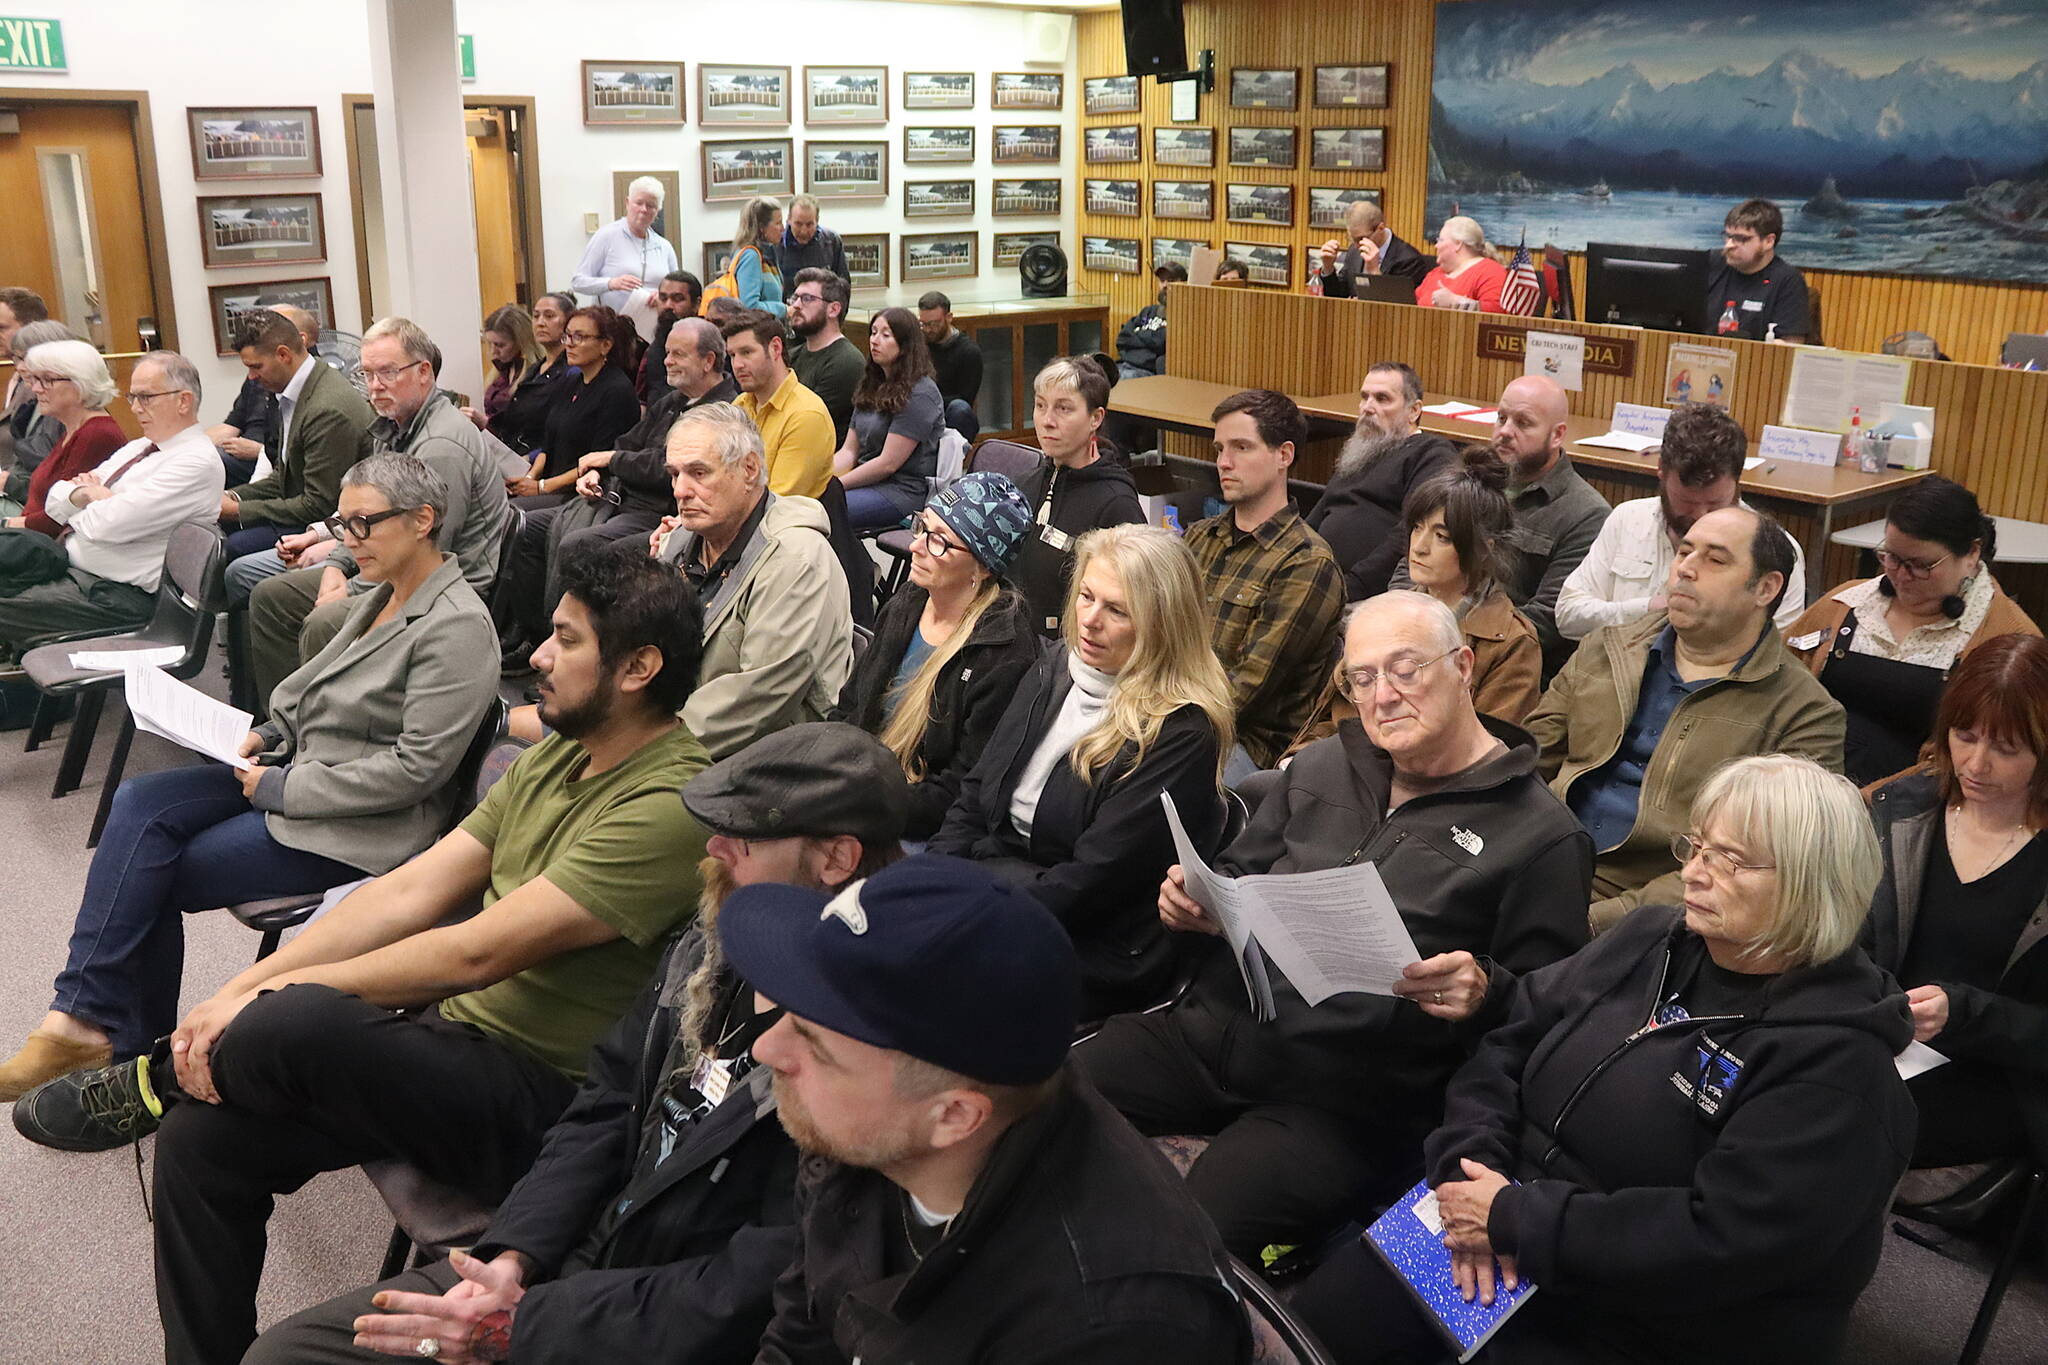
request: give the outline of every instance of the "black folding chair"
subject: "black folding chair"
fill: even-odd
[[[1310,1330],[1294,1315],[1269,1284],[1234,1256],[1226,1258],[1227,1280],[1245,1308],[1253,1346],[1252,1358],[1264,1365],[1330,1365],[1330,1356]]]
[[[1963,1231],[1978,1227],[2017,1202],[2018,1208],[2004,1239],[1957,1364],[1977,1365],[1986,1347],[2005,1296],[2029,1240],[2044,1229],[2044,1195],[2048,1195],[2048,1170],[2031,1160],[2017,1158],[1997,1163],[1958,1193],[1925,1206],[1896,1206],[1906,1217],[1947,1229]],[[1895,1222],[1892,1230],[1908,1240],[1941,1254],[1942,1242],[1913,1229],[1902,1222]]]

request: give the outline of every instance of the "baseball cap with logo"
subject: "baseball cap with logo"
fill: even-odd
[[[1069,935],[1031,894],[1009,887],[984,868],[960,858],[916,854],[834,894],[781,884],[748,885],[734,891],[721,910],[718,927],[728,961],[750,985],[790,1013],[844,1035],[993,1084],[1033,1084],[1059,1071],[1073,1037],[1080,1001],[1078,967]]]

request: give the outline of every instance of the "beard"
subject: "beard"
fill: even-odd
[[[787,319],[790,329],[798,338],[808,338],[821,331],[827,320],[822,313],[809,321],[799,320],[793,317]]]
[[[1493,458],[1507,468],[1511,487],[1521,488],[1539,477],[1552,459],[1552,453],[1546,445],[1533,453],[1518,452],[1511,440],[1496,439],[1489,447]]]
[[[1335,467],[1335,477],[1344,478],[1363,470],[1387,452],[1405,441],[1405,437],[1386,433],[1370,421],[1360,420],[1341,448]]]
[[[543,692],[537,707],[537,716],[543,724],[570,739],[578,739],[596,731],[609,717],[613,710],[617,695],[615,679],[605,675],[589,697],[574,705],[564,705],[555,700],[551,693]]]
[[[1665,492],[1660,488],[1657,496],[1664,525],[1669,533],[1675,537],[1682,538],[1689,532],[1697,518],[1682,518],[1674,510]]]
[[[772,1077],[778,1120],[794,1144],[806,1154],[824,1157],[848,1166],[883,1171],[931,1151],[922,1108],[907,1106],[886,1126],[837,1137],[826,1135],[779,1072]]]

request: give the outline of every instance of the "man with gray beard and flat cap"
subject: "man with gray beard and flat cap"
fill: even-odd
[[[1382,593],[1407,552],[1407,537],[1402,531],[1402,506],[1411,489],[1456,461],[1456,448],[1446,437],[1416,429],[1425,390],[1415,370],[1404,364],[1384,360],[1370,367],[1360,388],[1359,417],[1340,454],[1333,479],[1306,520],[1330,546],[1344,572],[1346,601],[1356,601]]]

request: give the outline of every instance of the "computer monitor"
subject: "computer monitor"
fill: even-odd
[[[1587,291],[1584,321],[1697,333],[1704,330],[1710,256],[1706,250],[1591,243],[1586,248]]]

